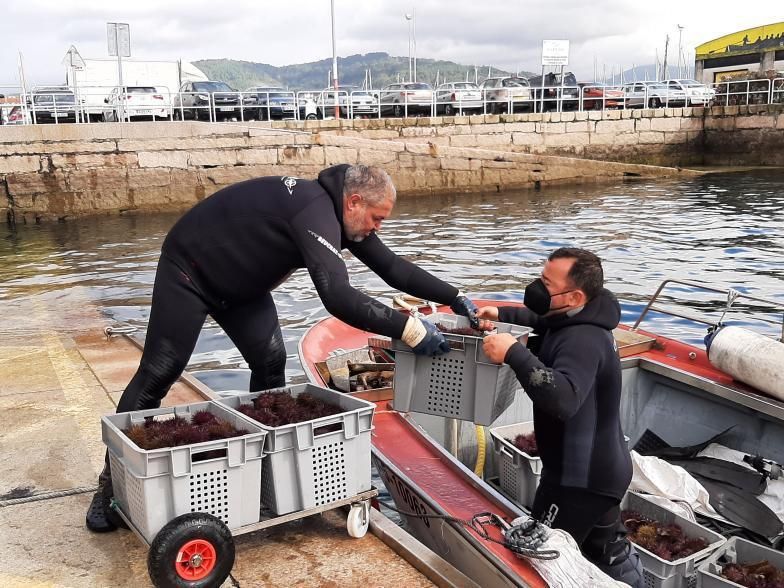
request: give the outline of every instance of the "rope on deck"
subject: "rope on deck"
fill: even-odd
[[[0,500],[0,508],[5,507],[34,502],[88,493],[92,493],[97,491],[97,486],[92,486],[88,487],[80,487],[64,490],[43,492],[26,496],[22,496],[17,498],[11,498]]]

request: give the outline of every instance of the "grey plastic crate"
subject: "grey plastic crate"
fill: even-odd
[[[264,505],[275,513],[281,515],[330,503],[371,489],[370,457],[372,421],[375,405],[364,400],[310,384],[302,384],[280,389],[227,396],[217,401],[233,409],[238,409],[240,405],[249,403],[262,393],[285,391],[294,396],[306,392],[326,402],[339,406],[344,412],[330,416],[278,427],[265,427],[269,433],[266,439],[264,465],[262,469],[261,499]],[[340,423],[341,430],[316,435],[318,428]]]
[[[661,506],[636,493],[627,492],[620,506],[622,510],[632,510],[663,524],[678,524],[686,536],[695,538],[700,537],[706,540],[709,545],[705,549],[690,556],[672,561],[662,559],[644,548],[636,546],[643,566],[645,588],[696,588],[698,579],[697,568],[698,564],[726,542],[724,537]]]
[[[186,405],[110,415],[102,417],[102,438],[108,448],[115,500],[149,543],[162,527],[177,516],[193,512],[209,513],[221,519],[231,529],[258,522],[260,517],[260,486],[263,449],[267,432],[255,422],[212,401]],[[144,450],[135,445],[122,431],[133,424],[141,424],[147,418],[168,418],[179,416],[188,419],[195,413],[205,409],[241,429],[247,430],[248,434],[228,439],[154,450]],[[208,451],[217,452],[218,456],[202,460],[198,458]]]
[[[514,440],[517,435],[533,433],[534,429],[533,420],[519,423],[489,428],[492,439],[493,449],[498,467],[499,485],[503,491],[526,508],[531,508],[541,476],[542,468],[542,462],[540,458],[531,456],[517,448],[514,444]]]
[[[733,563],[748,564],[767,560],[772,566],[784,571],[784,553],[780,551],[760,545],[739,537],[733,537],[706,559],[698,568],[699,577],[697,587],[702,588],[720,588],[741,587],[741,585],[726,579],[721,576],[722,563]]]
[[[392,345],[395,352],[394,409],[405,413],[410,411],[467,421],[482,425],[490,425],[512,403],[516,390],[521,387],[513,371],[508,365],[499,365],[491,362],[483,352],[481,337],[445,334],[452,348],[449,353],[435,357],[414,354],[410,347],[401,341],[393,338]],[[435,313],[424,318],[430,322],[443,324],[451,328],[469,328],[469,320],[463,316],[444,313]],[[497,333],[510,333],[519,339],[525,337],[533,330],[528,327],[496,322]]]

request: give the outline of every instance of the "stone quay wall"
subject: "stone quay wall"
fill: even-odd
[[[337,163],[361,163],[381,165],[391,173],[402,195],[537,188],[553,184],[611,181],[632,177],[656,177],[698,174],[683,167],[691,165],[784,165],[784,115],[781,106],[758,106],[502,115],[432,118],[301,121],[276,121],[264,123],[210,123],[190,122],[0,127],[0,216],[17,223],[64,219],[90,214],[185,208],[228,184],[263,175],[291,175],[313,179],[322,168]]]

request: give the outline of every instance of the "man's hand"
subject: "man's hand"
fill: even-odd
[[[478,308],[472,301],[462,294],[458,294],[458,296],[450,306],[451,310],[456,314],[461,315],[468,318],[472,329],[479,329],[479,322],[477,315]]]
[[[412,347],[413,352],[419,355],[438,356],[449,352],[450,348],[449,344],[435,325],[427,321],[419,321],[424,327],[425,333],[421,340],[416,345]]]
[[[481,319],[488,319],[492,321],[498,320],[499,316],[499,311],[498,307],[490,306],[484,306],[477,311],[477,317]]]
[[[502,364],[510,347],[519,341],[514,336],[508,333],[489,335],[483,339],[483,349],[486,356],[493,362],[498,364]]]

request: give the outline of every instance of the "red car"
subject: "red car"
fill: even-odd
[[[624,106],[624,95],[623,91],[615,87],[606,85],[599,83],[579,83],[582,97],[582,110],[596,110],[620,108]]]

